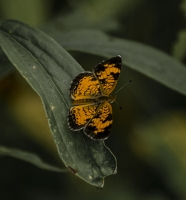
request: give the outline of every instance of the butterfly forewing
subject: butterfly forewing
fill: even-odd
[[[94,76],[92,72],[84,72],[80,74],[72,81],[70,89],[70,94],[72,99],[77,100],[88,99],[95,98],[101,95],[100,86],[99,82],[95,76]]]
[[[93,72],[98,79],[100,83],[101,90],[103,95],[109,95],[114,89],[117,83],[117,81],[119,77],[121,70],[122,61],[120,56],[115,56],[117,57],[113,57],[98,64],[93,70]]]

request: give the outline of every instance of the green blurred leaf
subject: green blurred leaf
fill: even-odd
[[[165,179],[167,184],[173,193],[177,194],[181,194],[182,199],[186,199],[186,192],[185,188],[186,182],[186,127],[185,119],[186,121],[186,116],[185,112],[176,110],[165,112],[157,116],[137,125],[133,127],[133,134],[131,134],[129,140],[130,144],[135,154],[140,159],[148,163],[159,171],[162,175],[162,179],[158,180],[160,181]]]
[[[65,12],[61,12],[56,19],[52,20],[51,22],[44,25],[44,29],[50,31],[50,29],[55,29],[56,27],[64,31],[65,30],[75,30],[84,28],[89,29],[95,29],[107,31],[112,31],[116,30],[120,28],[120,24],[119,20],[117,20],[119,17],[126,18],[144,3],[147,0],[124,0],[126,1],[121,0],[117,0],[117,4],[115,0],[108,0],[110,1],[104,0],[101,1],[97,0],[90,0],[88,1],[67,1],[67,2],[72,9],[72,12]],[[63,10],[64,11],[64,7]]]
[[[9,156],[23,160],[32,164],[40,168],[47,170],[58,172],[67,172],[67,169],[64,169],[64,170],[57,167],[55,167],[44,162],[36,155],[31,153],[27,152],[12,148],[8,148],[3,146],[0,146],[0,155],[3,156]]]
[[[44,33],[25,24],[14,20],[5,20],[0,22],[0,43],[2,48],[10,60],[41,98],[44,105],[48,120],[49,125],[55,141],[59,154],[65,165],[77,172],[76,175],[77,175],[89,183],[98,187],[102,187],[104,177],[116,173],[116,159],[114,156],[102,141],[94,141],[83,135],[83,133],[77,132],[73,132],[68,129],[66,120],[69,106],[70,108],[69,86],[72,79],[83,70],[75,60],[59,45],[51,38],[44,34]]]
[[[110,57],[118,54],[122,56],[123,63],[132,69],[137,71],[155,80],[176,91],[186,95],[186,67],[178,61],[166,54],[162,52],[145,45],[130,41],[122,39],[115,38],[107,35],[99,31],[81,30],[83,31],[71,31],[63,33],[56,31],[51,30],[49,34],[52,37],[66,49],[68,50],[79,51],[93,54],[106,57]]]
[[[186,0],[182,0],[180,6],[181,9],[186,19]]]
[[[181,30],[183,31],[179,31],[177,40],[176,41],[173,47],[173,56],[178,59],[181,60],[183,60],[186,56],[186,30]]]
[[[23,20],[24,22],[29,24],[33,26],[36,25],[38,25],[44,22],[49,18],[49,14],[51,13],[52,2],[49,0],[31,0],[33,1],[27,0],[17,0],[16,3],[12,2],[12,0],[1,0],[0,2],[1,14],[1,18],[6,19],[10,19]]]

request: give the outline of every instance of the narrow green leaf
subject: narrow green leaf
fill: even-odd
[[[89,183],[98,187],[102,187],[104,178],[109,175],[116,173],[116,159],[109,149],[105,145],[103,141],[93,141],[80,132],[73,132],[68,129],[66,120],[69,107],[70,107],[69,87],[73,78],[83,70],[75,60],[57,43],[51,38],[40,31],[20,22],[12,20],[5,20],[0,22],[0,45],[10,60],[41,98],[46,112],[50,128],[54,138],[59,154],[65,165],[77,173],[75,174]]]
[[[3,156],[9,156],[19,159],[23,160],[32,164],[40,168],[47,170],[58,172],[67,172],[67,169],[64,169],[64,170],[54,166],[48,164],[41,160],[37,155],[27,152],[23,151],[13,148],[9,148],[2,146],[0,146],[0,155]]]
[[[121,55],[123,63],[129,67],[155,80],[176,91],[186,95],[186,67],[177,60],[162,52],[145,45],[130,41],[122,39],[115,38],[107,35],[99,31],[84,30],[84,31],[74,31],[63,33],[55,31],[50,31],[50,35],[67,50],[72,50],[84,52],[106,57],[110,57],[114,55]]]

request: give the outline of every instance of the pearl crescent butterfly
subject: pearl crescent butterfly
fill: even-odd
[[[107,139],[110,133],[113,121],[112,108],[111,104],[115,99],[116,97],[111,95],[111,93],[114,89],[117,83],[121,70],[122,61],[121,56],[118,55],[107,60],[103,61],[96,66],[94,68],[92,72],[87,71],[79,74],[72,82],[70,88],[70,96],[72,100],[72,106],[69,112],[68,119],[68,125],[71,130],[76,131],[83,129],[85,134],[92,139],[97,140],[103,140]]]

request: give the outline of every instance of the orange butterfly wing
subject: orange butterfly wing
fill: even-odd
[[[104,139],[108,138],[109,134],[111,130],[113,120],[112,113],[112,106],[108,101],[110,93],[113,91],[117,83],[121,70],[121,59],[120,55],[115,57],[111,58],[100,63],[93,69],[93,73],[91,72],[85,72],[80,74],[72,81],[70,89],[70,94],[72,101],[72,107],[69,112],[68,121],[68,125],[70,129],[76,131],[84,128],[84,133],[88,136],[93,139],[100,139],[104,140]],[[100,98],[103,97],[102,101]]]
[[[93,104],[91,105],[85,105],[75,106],[70,109],[68,119],[68,125],[70,129],[76,131],[81,129],[85,127],[85,126],[96,113],[98,105]]]
[[[102,95],[106,95],[106,96],[110,94],[114,89],[117,83],[119,76],[121,72],[121,68],[122,64],[121,56],[117,56],[109,59],[100,63],[94,68],[93,72],[97,78],[99,80],[102,93]]]
[[[96,77],[94,76],[92,72],[84,72],[80,74],[72,81],[70,89],[70,93],[72,100],[77,100],[90,99],[94,98],[93,99],[101,95],[100,86],[100,84]]]
[[[107,139],[110,133],[113,121],[112,111],[112,107],[110,103],[106,102],[104,103],[102,103],[98,108],[96,113],[87,124],[84,129],[84,133],[88,136],[93,139],[100,139],[102,140]]]

